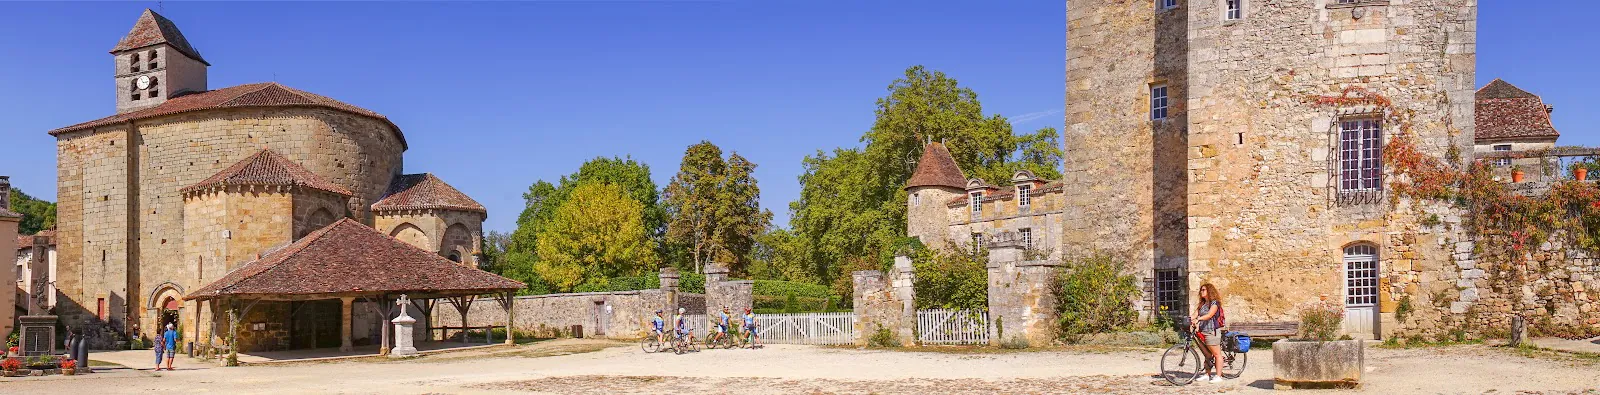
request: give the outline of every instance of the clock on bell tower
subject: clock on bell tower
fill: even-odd
[[[170,98],[185,94],[207,90],[207,79],[206,72],[209,65],[189,43],[172,21],[152,11],[147,9],[136,22],[133,28],[110,52],[116,61],[115,70],[117,113],[125,113],[160,105]]]

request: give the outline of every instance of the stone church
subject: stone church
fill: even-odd
[[[256,83],[212,89],[206,77],[210,64],[169,19],[147,9],[110,52],[114,72],[109,83],[115,102],[115,115],[49,131],[58,141],[57,305],[55,309],[65,325],[118,334],[150,337],[162,324],[178,322],[186,339],[194,339],[199,305],[182,303],[190,293],[225,276],[238,266],[346,218],[466,266],[477,267],[485,207],[431,174],[404,174],[402,153],[409,147],[400,128],[380,113],[277,83]]]

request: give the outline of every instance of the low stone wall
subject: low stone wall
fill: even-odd
[[[910,258],[900,256],[895,259],[894,272],[887,276],[880,271],[874,270],[853,272],[853,300],[854,312],[857,317],[853,328],[858,345],[867,345],[872,337],[881,329],[889,330],[902,345],[910,345],[916,342],[916,317],[915,296],[913,284],[914,276]]]
[[[1016,338],[1025,339],[1030,345],[1041,346],[1050,344],[1055,339],[1057,320],[1056,306],[1057,302],[1051,286],[1059,275],[1061,262],[1053,260],[998,262],[991,260],[987,265],[988,298],[991,329],[990,338],[997,343]]]
[[[583,326],[581,336],[631,339],[643,337],[649,330],[654,311],[668,305],[668,293],[660,290],[643,290],[639,291],[579,293],[521,296],[515,298],[513,305],[515,312],[514,329],[522,333],[542,337],[560,337],[573,336],[572,329],[574,325]],[[505,310],[493,300],[479,300],[471,305],[467,315],[467,326],[503,326],[507,320]],[[461,326],[460,315],[452,305],[441,303],[434,309],[433,326]],[[680,306],[689,307],[697,306],[704,311],[704,295],[679,293],[678,298]]]

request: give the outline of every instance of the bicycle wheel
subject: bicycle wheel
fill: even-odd
[[[1200,370],[1204,364],[1197,350],[1192,346],[1185,344],[1179,344],[1171,347],[1164,352],[1161,361],[1161,374],[1164,379],[1176,386],[1182,386],[1191,383],[1201,374]]]
[[[641,347],[645,353],[654,353],[660,351],[661,345],[658,340],[658,339],[653,336],[648,336],[641,340]]]
[[[1221,371],[1224,378],[1232,379],[1240,377],[1246,366],[1248,353],[1237,353],[1229,351],[1224,351],[1224,361],[1221,367]]]

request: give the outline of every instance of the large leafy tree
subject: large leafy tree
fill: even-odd
[[[753,176],[754,164],[736,153],[725,159],[720,148],[709,142],[703,141],[687,148],[678,172],[666,188],[663,205],[670,217],[667,228],[667,238],[673,244],[683,246],[691,259],[691,268],[697,272],[705,265],[714,261],[728,263],[736,273],[746,273],[751,249],[756,245],[755,238],[769,226],[772,214],[759,208],[759,189]]]
[[[18,234],[29,235],[35,234],[41,231],[54,228],[56,224],[56,204],[51,202],[37,199],[23,192],[19,189],[10,189],[10,200],[12,204],[11,210],[24,215],[19,225]]]
[[[534,183],[523,196],[526,202],[525,208],[518,218],[517,229],[509,235],[504,253],[493,259],[494,267],[506,276],[529,284],[528,293],[546,293],[551,291],[550,283],[534,270],[541,258],[537,251],[558,210],[566,203],[577,188],[590,184],[608,184],[621,188],[623,196],[642,205],[640,226],[648,236],[653,248],[659,248],[658,241],[665,228],[666,213],[659,205],[659,191],[650,176],[649,166],[628,158],[598,157],[583,163],[575,173],[560,178],[557,183],[540,180]]]
[[[627,195],[625,189],[616,185],[600,183],[587,183],[577,187],[566,197],[566,201],[554,212],[541,235],[536,251],[538,259],[533,270],[551,285],[554,291],[567,292],[585,282],[601,284],[609,277],[639,275],[655,267],[658,263],[654,244],[645,223],[645,206]]]
[[[943,73],[916,66],[907,69],[903,77],[888,85],[888,95],[878,100],[874,126],[860,138],[865,147],[836,149],[830,153],[821,151],[804,159],[800,199],[790,204],[792,235],[787,242],[803,243],[805,248],[800,257],[805,263],[783,263],[783,267],[811,267],[820,281],[831,282],[840,293],[849,292],[848,270],[877,269],[886,266],[905,237],[906,195],[903,188],[913,171],[927,141],[943,141],[967,176],[1003,183],[1016,170],[1029,170],[1044,178],[1060,178],[1059,167],[1062,155],[1056,130],[1048,128],[1017,136],[1008,121],[999,115],[984,115],[976,93]]]

